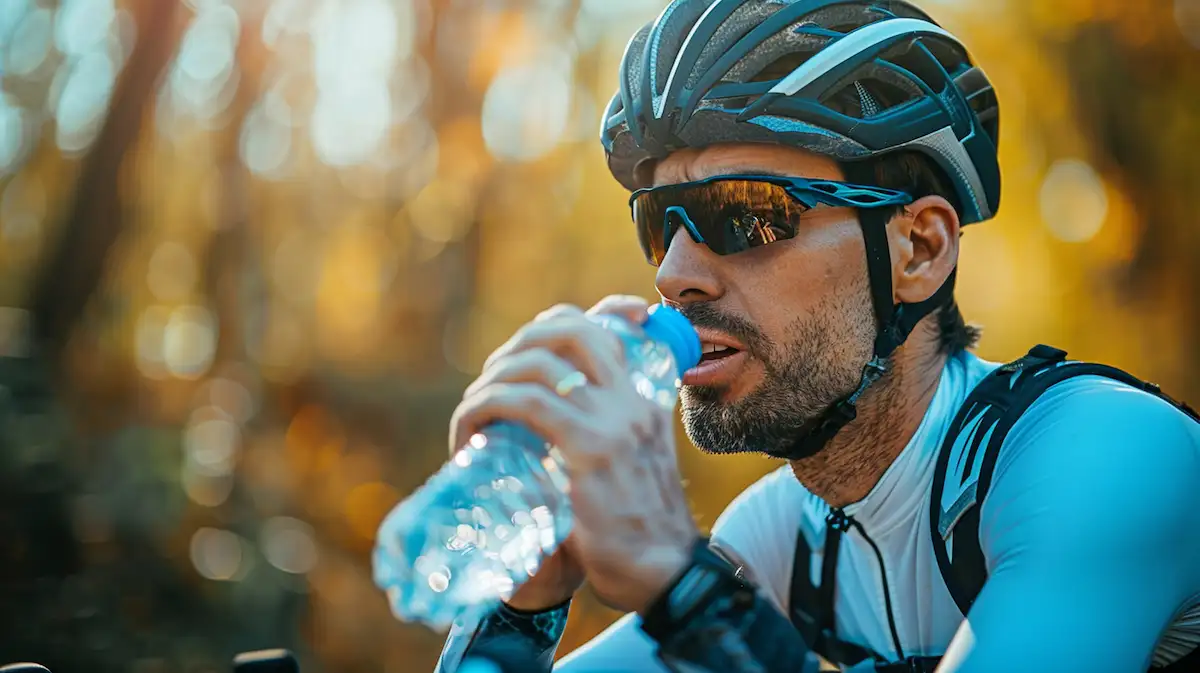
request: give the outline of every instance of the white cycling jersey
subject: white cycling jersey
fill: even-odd
[[[1058,384],[1042,395],[1012,428],[998,458],[991,488],[981,508],[979,534],[990,577],[970,612],[974,649],[962,671],[1012,671],[1014,650],[1035,670],[1131,672],[1172,663],[1200,645],[1200,425],[1154,396],[1099,376],[1083,376]],[[944,654],[964,620],[940,574],[929,533],[929,500],[939,447],[967,394],[997,365],[965,352],[949,359],[932,402],[913,438],[865,499],[845,508],[879,547],[883,562],[857,530],[844,534],[838,558],[835,610],[837,637],[891,658],[896,656],[885,607],[883,571],[904,656]],[[810,566],[814,585],[819,583],[827,505],[805,489],[785,465],[748,488],[723,513],[713,528],[713,542],[742,560],[760,591],[787,615],[796,535],[803,533],[813,554]],[[559,662],[554,670],[566,673],[666,672],[633,614]]]

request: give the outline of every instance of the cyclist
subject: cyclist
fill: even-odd
[[[476,624],[455,625],[439,665],[447,673],[496,638],[518,642],[549,671],[571,598],[586,577],[601,600],[630,614],[558,665],[561,671],[809,671],[824,661],[856,670],[1023,671],[1200,671],[1200,426],[1189,409],[1119,370],[1067,360],[1063,352],[1041,345],[1009,366],[986,362],[967,351],[979,334],[963,322],[952,295],[962,227],[990,219],[999,207],[998,106],[992,87],[958,40],[913,5],[897,0],[676,0],[631,39],[620,68],[620,88],[605,114],[601,134],[611,172],[631,192],[632,215],[663,301],[682,310],[700,331],[705,359],[683,377],[683,420],[692,443],[712,453],[761,452],[789,463],[745,491],[721,516],[708,539],[699,536],[680,490],[669,419],[636,396],[621,374],[617,345],[571,306],[541,314],[493,355],[455,414],[452,446],[495,418],[526,422],[563,449],[571,473],[576,522],[571,539],[509,601]],[[591,309],[644,317],[646,304],[617,296]]]

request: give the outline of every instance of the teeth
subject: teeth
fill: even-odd
[[[702,353],[704,354],[729,350],[729,347],[723,345],[719,345],[715,344],[706,343],[702,345]]]

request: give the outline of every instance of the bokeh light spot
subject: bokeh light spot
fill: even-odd
[[[281,39],[285,36],[304,32],[308,24],[307,20],[310,3],[305,0],[274,0],[267,11],[262,23],[262,42],[273,49],[278,46]]]
[[[399,21],[393,4],[384,0],[345,0],[341,2],[323,4],[322,10],[313,15],[311,29],[314,46],[314,65],[319,86],[337,86],[348,78],[353,79],[376,80],[387,76],[398,57],[407,57],[413,47],[413,21]]]
[[[57,103],[56,111],[57,129],[56,138],[59,148],[66,152],[81,152],[89,147],[98,132],[112,93],[117,74],[115,65],[107,51],[92,51],[81,57],[72,64],[63,64],[63,68],[70,68]]]
[[[344,167],[363,163],[377,151],[391,120],[391,97],[385,81],[351,81],[322,92],[314,109],[312,121],[312,143],[320,159],[331,166]]]
[[[344,167],[362,164],[376,154],[392,119],[392,98],[387,84],[397,58],[408,55],[412,48],[413,21],[398,21],[395,8],[383,0],[354,0],[349,2],[327,3],[314,15],[311,26],[318,97],[312,116],[311,140],[318,157],[331,166]]]
[[[1053,163],[1042,183],[1040,193],[1040,210],[1043,221],[1053,235],[1062,241],[1076,243],[1088,241],[1099,232],[1107,216],[1108,200],[1103,181],[1093,168],[1085,162],[1077,159],[1065,159]]]
[[[289,517],[273,517],[264,523],[260,537],[264,555],[269,563],[285,572],[296,574],[304,574],[309,572],[317,565],[318,553],[313,527],[301,520]]]
[[[1200,0],[1174,0],[1174,14],[1176,23],[1183,35],[1193,47],[1200,49]]]
[[[189,114],[200,120],[211,120],[224,111],[232,97],[237,79],[235,57],[241,21],[233,8],[219,3],[204,3],[186,33],[171,73],[170,86],[170,107]]]
[[[502,70],[491,83],[484,97],[482,119],[483,135],[488,150],[499,159],[525,161],[536,159],[547,153],[559,142],[568,126],[572,85],[569,62],[565,54],[553,53],[533,64],[516,66]]]
[[[33,73],[45,62],[50,50],[53,30],[53,12],[43,7],[37,7],[24,15],[24,19],[17,24],[11,36],[6,56],[6,70],[13,75],[27,76]],[[11,0],[4,0],[5,4]]]
[[[10,96],[0,93],[0,176],[14,169],[22,156],[25,145],[24,109]]]
[[[173,375],[180,378],[191,379],[197,378],[204,374],[212,363],[217,344],[216,319],[212,312],[201,306],[189,305],[179,307],[172,312],[163,332],[163,360],[168,371]]]
[[[28,13],[34,0],[6,0],[0,3],[0,44],[7,42],[12,33]]]
[[[135,331],[135,346],[138,367],[144,376],[153,379],[163,379],[169,375],[165,365],[164,336],[167,324],[171,317],[170,308],[163,306],[149,306],[141,313]]]
[[[208,387],[208,398],[212,405],[231,418],[237,423],[246,423],[256,412],[256,405],[254,397],[244,384],[230,378],[218,377],[211,380]]]
[[[185,432],[184,447],[189,461],[197,471],[208,476],[223,476],[232,472],[240,446],[241,434],[237,425],[221,411],[213,407],[205,407],[195,412]]]
[[[240,26],[238,15],[231,7],[214,4],[199,13],[186,35],[178,57],[177,65],[183,74],[192,80],[199,82],[212,81],[224,78],[232,68]]]
[[[254,173],[267,178],[282,177],[292,150],[291,111],[285,100],[277,96],[277,100],[271,100],[272,92],[268,92],[267,97],[248,114],[241,133],[239,145],[240,156],[245,165]]]
[[[218,475],[209,475],[203,474],[197,470],[190,464],[185,464],[182,475],[182,485],[185,493],[191,501],[201,506],[208,507],[217,507],[225,503],[232,492],[234,480],[232,474]]]
[[[193,535],[190,545],[190,558],[198,573],[207,579],[223,581],[231,580],[237,575],[243,562],[243,551],[241,541],[237,535],[229,531],[205,527],[197,530]]]
[[[55,43],[58,49],[65,54],[72,56],[79,56],[105,44],[116,17],[116,13],[112,0],[69,0],[62,3],[56,20]]]

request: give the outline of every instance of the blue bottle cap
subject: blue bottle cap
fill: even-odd
[[[699,363],[701,355],[701,343],[697,333],[689,321],[678,311],[667,305],[660,304],[650,307],[648,320],[643,326],[644,333],[652,340],[666,344],[671,350],[680,374],[694,367]]]

